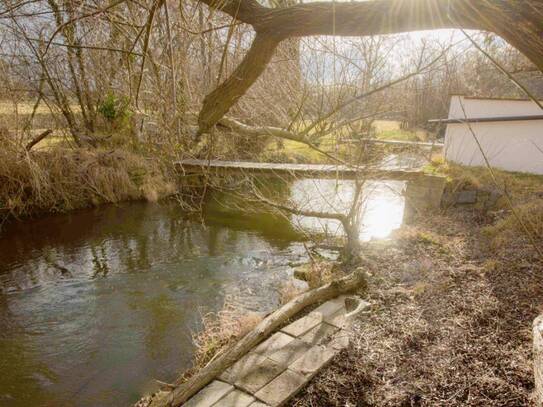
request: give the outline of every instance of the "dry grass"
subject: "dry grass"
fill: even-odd
[[[313,261],[307,264],[308,268],[309,268],[307,276],[308,276],[307,282],[310,289],[314,289],[326,284],[343,276],[342,274],[337,266],[337,263],[335,262],[324,260],[319,260],[317,261]]]
[[[495,224],[485,227],[484,231],[489,238],[491,246],[494,250],[509,249],[514,245],[518,244],[518,240],[529,242],[524,229],[513,214],[509,212],[506,216],[498,220]],[[543,247],[543,199],[538,199],[526,204],[520,205],[515,210],[537,244]]]
[[[510,250],[497,254],[489,252],[480,228],[493,220],[481,218],[475,211],[452,210],[445,216],[419,220],[416,228],[404,227],[394,241],[368,244],[364,251],[378,266],[370,281],[369,299],[373,304],[373,312],[358,321],[351,346],[332,362],[290,405],[298,406],[530,406],[533,383],[531,360],[531,323],[543,309],[543,265],[532,256],[528,243],[518,239]]]
[[[483,167],[467,167],[451,163],[447,163],[440,157],[435,159],[425,168],[426,172],[443,174],[447,176],[449,181],[457,184],[461,183],[478,188],[485,188],[492,189],[496,188],[495,184],[487,168]],[[543,195],[543,176],[524,173],[517,173],[494,169],[493,171],[496,177],[499,190],[504,189],[513,196],[513,201],[517,204],[521,204],[533,199],[539,195]]]
[[[161,197],[174,192],[174,185],[166,179],[162,167],[155,162],[125,151],[93,149],[54,149],[29,153],[7,148],[0,149],[0,213],[2,217],[21,217],[43,212],[59,212],[106,203],[137,199],[146,199],[154,202]]]
[[[280,294],[280,304],[285,305],[299,295],[305,291],[301,287],[290,280],[284,282],[281,286],[279,294]]]
[[[220,354],[230,347],[238,340],[251,331],[262,319],[262,315],[252,312],[248,312],[239,308],[239,306],[233,305],[233,302],[227,299],[222,310],[216,313],[209,313],[203,316],[202,321],[202,329],[193,335],[193,342],[195,345],[193,364],[192,368],[182,374],[176,383],[183,383],[204,367]]]
[[[515,210],[526,226],[535,243],[543,246],[543,176],[532,174],[510,172],[494,169],[496,183],[487,168],[481,167],[466,167],[445,162],[441,157],[433,160],[426,170],[430,172],[443,174],[448,177],[448,189],[453,191],[464,189],[481,189],[489,191],[496,190],[501,193],[506,192],[509,196]],[[492,224],[485,226],[484,231],[493,250],[509,249],[515,245],[517,240],[524,242],[530,241],[525,230],[520,224],[512,212],[504,196],[492,207],[493,211],[489,214],[492,218]]]
[[[34,107],[35,101],[25,101],[19,102],[15,104],[11,101],[2,100],[4,101],[0,101],[0,115],[13,115],[17,114],[22,115],[28,115],[32,113]],[[51,110],[49,108],[45,103],[41,103],[36,110],[36,114],[51,114]],[[80,112],[80,108],[78,104],[73,104],[69,107],[75,112]]]

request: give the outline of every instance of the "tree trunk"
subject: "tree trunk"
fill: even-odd
[[[223,117],[242,95],[243,96],[250,87],[262,73],[271,59],[277,46],[280,42],[273,37],[257,34],[250,49],[240,64],[229,78],[227,79],[204,99],[203,106],[198,119],[200,133],[205,133]]]

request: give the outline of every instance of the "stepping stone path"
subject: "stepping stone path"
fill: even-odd
[[[282,406],[301,389],[337,354],[349,345],[350,331],[350,317],[353,313],[351,309],[347,310],[354,297],[342,296],[326,302],[307,315],[289,324],[260,344],[226,370],[215,380],[201,390],[185,403],[185,407],[273,407]],[[366,301],[359,300],[356,313],[370,305]]]

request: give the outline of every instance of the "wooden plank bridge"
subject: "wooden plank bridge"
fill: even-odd
[[[198,174],[205,174],[221,176],[240,174],[257,174],[261,175],[290,176],[301,178],[329,178],[352,179],[358,178],[406,181],[429,181],[443,178],[428,174],[416,169],[374,169],[343,165],[323,164],[266,163],[258,162],[233,161],[211,160],[186,159],[174,163],[185,175]]]
[[[404,213],[404,219],[409,219],[414,213],[439,209],[445,185],[445,178],[441,176],[431,175],[415,169],[370,169],[344,165],[317,164],[265,163],[257,162],[186,159],[175,163],[186,179],[204,176],[220,177],[251,175],[260,175],[305,178],[323,178],[342,179],[346,180],[359,178],[375,180],[383,180],[406,181],[406,187],[404,193],[406,205]]]

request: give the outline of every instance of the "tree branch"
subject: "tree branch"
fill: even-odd
[[[253,25],[258,21],[260,17],[268,8],[262,6],[255,0],[199,0],[203,3],[207,5],[212,9],[219,10],[242,22]]]
[[[199,132],[201,134],[206,132],[219,121],[258,78],[262,73],[271,59],[279,42],[274,36],[257,34],[250,49],[240,64],[228,78],[204,99],[203,105],[198,118]]]
[[[232,75],[205,98],[199,119],[199,133],[206,132],[219,121],[260,76],[271,59],[276,48],[281,41],[287,38],[318,35],[353,36],[363,36],[398,33],[412,31],[450,28],[475,29],[495,32],[526,55],[543,72],[543,28],[540,23],[543,19],[543,2],[534,0],[512,3],[502,0],[377,0],[361,2],[319,2],[298,4],[290,7],[272,9],[260,6],[255,0],[201,0],[211,8],[223,11],[238,20],[252,25],[257,35],[249,52]]]

